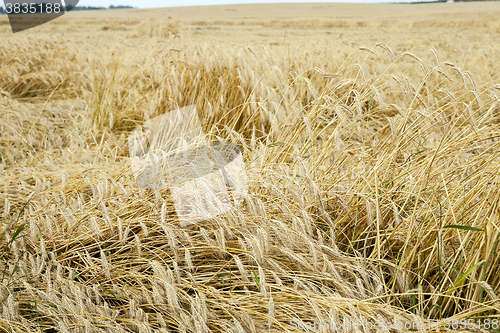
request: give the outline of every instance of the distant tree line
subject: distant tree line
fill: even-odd
[[[114,9],[131,9],[136,7],[128,6],[124,6],[120,5],[116,6],[111,5],[108,7],[104,7],[86,6],[77,6],[71,10],[97,10]]]
[[[400,2],[400,4],[418,4],[441,3],[445,3],[449,1],[447,0],[414,0],[411,2]],[[472,2],[491,1],[500,1],[500,0],[453,0],[450,2]]]
[[[136,7],[129,6],[125,6],[121,5],[115,6],[111,5],[110,4],[109,9],[131,9]]]

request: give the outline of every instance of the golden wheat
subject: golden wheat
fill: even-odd
[[[500,79],[497,60],[500,50],[492,34],[500,25],[496,15],[489,13],[483,21],[472,21],[461,12],[444,19],[419,16],[424,4],[411,19],[380,17],[345,19],[327,17],[262,19],[224,16],[215,20],[192,18],[149,21],[140,16],[103,19],[81,16],[73,22],[65,18],[0,42],[0,197],[2,257],[0,329],[7,332],[76,331],[285,332],[294,329],[293,323],[366,321],[377,322],[430,322],[441,319],[499,320],[499,167]],[[170,190],[146,190],[137,188],[128,156],[128,135],[139,125],[169,111],[194,104],[209,140],[233,142],[241,148],[248,178],[248,197],[230,212],[182,229]],[[238,29],[246,40],[234,44],[226,29]],[[45,33],[56,26],[68,27],[68,35]],[[18,239],[10,242],[17,228],[27,222]],[[324,331],[342,332],[346,330],[331,327]],[[399,33],[404,27],[420,30]],[[262,43],[252,41],[260,35]]]

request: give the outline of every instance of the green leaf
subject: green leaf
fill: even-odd
[[[253,268],[251,269],[254,275],[256,284],[259,291],[260,291],[260,280],[257,274],[254,270]]]
[[[117,298],[113,291],[110,290],[106,288],[100,283],[99,283],[100,285],[103,289],[104,290],[110,294],[116,299]]]
[[[267,145],[267,147],[270,147],[279,146],[283,144],[284,144],[284,142],[278,141],[277,142],[273,142],[273,143]]]
[[[447,225],[442,228],[450,228],[466,230],[475,231],[484,231],[484,230],[479,228],[467,226],[459,225]]]
[[[295,175],[291,173],[287,174],[292,177],[304,178],[304,177],[298,174]]]
[[[38,227],[40,239],[43,240],[42,232],[40,226],[39,225],[35,223],[36,226]]]
[[[18,269],[20,269],[25,273],[23,274],[27,275],[27,272],[23,266],[17,266],[17,264],[11,274],[12,277]]]
[[[25,222],[19,226],[16,230],[14,234],[11,239],[11,242],[13,242],[16,238],[23,230],[25,226],[28,223],[26,222]]]
[[[474,269],[485,262],[485,260],[483,260],[475,264],[466,271],[454,284],[455,288],[462,284],[462,283]]]
[[[40,320],[37,306],[37,302],[38,301],[34,300],[35,310],[36,322],[37,320],[38,325],[42,332],[41,324],[40,326]]]
[[[128,279],[127,279],[121,289],[116,298],[118,299],[122,293],[125,287],[128,282]]]

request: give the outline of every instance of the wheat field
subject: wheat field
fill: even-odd
[[[1,249],[0,332],[391,332],[414,331],[499,332],[500,250],[500,2],[439,4],[300,4],[250,5],[72,12],[37,28],[12,35],[6,16],[0,16],[0,193]],[[248,179],[248,194],[244,201],[224,214],[184,227],[180,225],[169,189],[151,190],[138,188],[132,173],[127,138],[136,127],[167,112],[194,104],[208,141],[224,140],[240,147]]]

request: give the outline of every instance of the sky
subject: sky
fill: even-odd
[[[408,0],[338,0],[334,1],[330,0],[314,0],[310,1],[306,0],[259,0],[80,0],[78,4],[80,6],[100,6],[107,7],[110,5],[127,5],[139,8],[171,7],[182,6],[218,5],[225,4],[263,3],[303,3],[308,2],[312,3],[327,2],[361,3],[394,2],[411,2]]]

